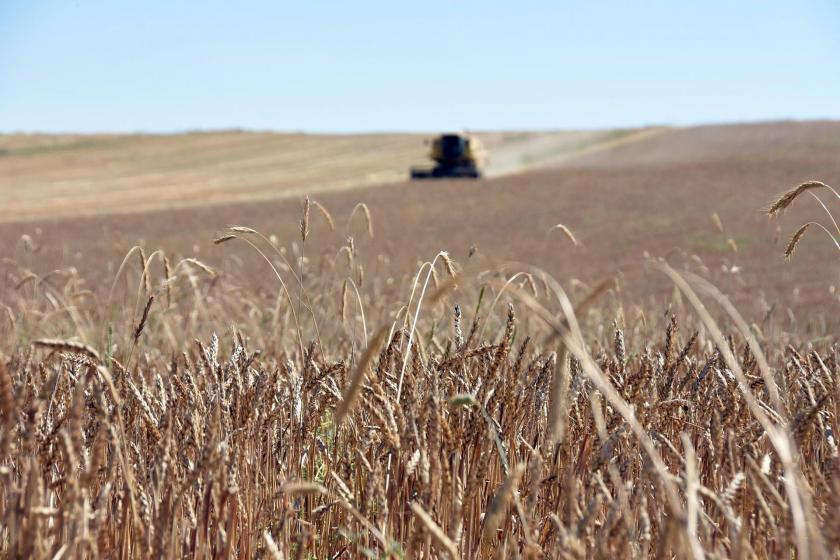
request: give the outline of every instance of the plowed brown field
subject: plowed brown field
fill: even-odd
[[[708,276],[735,298],[746,315],[756,320],[775,307],[793,309],[792,319],[816,309],[832,323],[840,310],[834,287],[840,285],[840,260],[829,239],[810,231],[789,264],[781,256],[789,235],[805,220],[825,218],[812,198],[800,198],[782,219],[770,220],[758,211],[779,192],[811,178],[840,187],[840,122],[811,122],[699,127],[673,130],[556,162],[554,167],[475,182],[396,182],[379,188],[313,189],[314,197],[332,213],[337,225],[333,232],[313,213],[310,256],[351,234],[372,275],[385,255],[390,261],[390,275],[414,273],[418,259],[429,259],[439,250],[448,250],[460,265],[479,270],[510,262],[537,263],[569,287],[573,277],[591,286],[618,268],[622,270],[620,286],[627,307],[653,296],[664,312],[670,289],[657,272],[644,269],[645,255],[660,256]],[[2,266],[7,272],[22,267],[41,273],[71,265],[87,276],[94,293],[108,288],[121,259],[132,245],[140,243],[149,251],[160,248],[173,255],[194,256],[226,272],[271,281],[263,264],[247,252],[211,244],[214,234],[231,224],[246,225],[276,236],[280,245],[289,247],[299,236],[301,194],[294,190],[294,196],[279,200],[245,201],[140,213],[47,219],[0,225]],[[213,199],[213,178],[205,168],[190,191],[191,203]],[[346,224],[351,211],[359,201],[370,206],[376,235],[369,239],[360,220]],[[209,151],[225,174],[246,176],[254,170],[246,164],[225,168],[226,153]],[[548,232],[558,222],[570,227],[582,244],[575,250],[559,231]],[[0,289],[15,289],[12,275],[4,274]],[[29,234],[36,251],[28,251],[20,236]],[[719,216],[724,232],[715,225],[713,212]],[[95,196],[85,202],[95,208],[99,202]],[[293,161],[271,164],[302,167]],[[142,204],[129,195],[125,204]],[[51,171],[60,177],[61,166]]]

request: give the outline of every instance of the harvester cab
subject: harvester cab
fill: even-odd
[[[411,168],[411,179],[464,178],[476,179],[481,177],[480,167],[484,157],[484,150],[477,138],[459,134],[443,134],[428,142],[430,145],[429,158],[437,164],[431,168]]]

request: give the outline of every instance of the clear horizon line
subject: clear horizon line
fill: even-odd
[[[217,127],[187,127],[175,129],[110,129],[93,131],[28,129],[0,130],[1,136],[26,135],[71,135],[88,136],[103,135],[172,136],[194,134],[207,134],[228,132],[286,134],[333,136],[404,135],[438,134],[445,131],[472,133],[511,133],[532,132],[539,133],[609,131],[614,130],[639,130],[657,128],[683,129],[720,126],[755,125],[782,123],[840,122],[840,116],[804,118],[794,117],[775,117],[739,120],[715,120],[686,123],[649,123],[645,124],[585,127],[532,127],[471,128],[429,129],[398,129],[349,130],[341,131],[322,129],[292,129],[264,128],[241,126]]]

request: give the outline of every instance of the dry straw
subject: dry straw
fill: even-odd
[[[727,241],[728,246],[732,249],[732,251],[737,253],[738,251],[738,247],[736,242],[734,238],[728,238]]]
[[[456,271],[454,263],[447,251],[443,251],[440,253],[440,257],[443,263],[445,269],[448,275],[452,278],[456,278]]]
[[[364,203],[359,203],[354,206],[348,219],[347,226],[348,231],[350,230],[350,226],[353,218],[357,212],[357,211],[361,211],[365,219],[367,229],[369,237],[373,238],[374,234],[373,225],[371,214],[368,206]]]
[[[217,274],[215,270],[209,266],[202,262],[194,258],[187,258],[182,261],[187,263],[201,270],[210,276],[214,278]]]
[[[421,521],[438,546],[449,555],[450,560],[456,560],[460,558],[456,545],[421,505],[416,502],[412,502],[409,507]]]
[[[330,231],[335,231],[335,226],[334,221],[330,213],[321,203],[316,200],[312,200],[312,203],[315,207],[322,215],[329,226]]]
[[[263,539],[266,545],[269,554],[273,560],[285,560],[285,557],[282,553],[268,530],[263,531]]]
[[[231,232],[235,233],[248,234],[259,234],[256,230],[252,228],[244,226],[232,226],[228,228]]]
[[[62,351],[66,352],[84,354],[98,361],[100,360],[98,352],[92,347],[86,344],[70,340],[54,339],[48,339],[44,338],[33,341],[34,346],[45,348],[56,351]]]
[[[558,223],[549,229],[549,233],[557,230],[561,231],[566,238],[574,245],[572,246],[578,247],[579,244],[576,238],[572,232],[568,227],[563,224]]]
[[[516,466],[505,480],[496,493],[487,509],[484,519],[483,535],[485,539],[490,539],[494,538],[510,503],[513,493],[526,469],[525,463],[521,463]]]
[[[351,410],[357,399],[362,389],[362,384],[367,373],[368,368],[383,342],[388,331],[383,326],[370,342],[356,365],[354,372],[351,378],[350,383],[343,395],[340,403],[335,412],[335,420],[337,424],[341,424],[347,413]]]
[[[140,261],[141,273],[141,279],[145,293],[151,293],[151,285],[149,273],[148,268],[148,262],[144,251],[141,246],[138,252]]]
[[[15,413],[15,404],[13,384],[12,379],[7,366],[5,356],[0,353],[0,418],[7,429],[8,424],[13,421]]]
[[[167,300],[167,307],[171,307],[172,303],[171,285],[172,279],[172,270],[169,259],[165,254],[163,258],[164,266],[164,273],[165,277],[164,282]]]
[[[310,211],[310,200],[307,195],[304,202],[303,213],[300,224],[300,229],[301,239],[303,243],[305,243],[310,231],[309,225]]]
[[[722,222],[717,212],[713,212],[711,216],[713,223],[720,233],[725,233],[725,230]]]

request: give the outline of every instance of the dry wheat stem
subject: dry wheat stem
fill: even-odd
[[[355,215],[357,211],[361,210],[365,219],[366,223],[367,231],[370,238],[374,237],[373,225],[370,211],[368,206],[364,203],[359,203],[354,206],[351,212],[347,222],[347,229],[349,233],[352,220]]]
[[[335,225],[331,214],[321,203],[316,200],[312,200],[312,203],[319,211],[329,226],[331,232],[335,230]]]
[[[410,509],[415,513],[432,536],[437,544],[448,554],[451,560],[458,560],[460,557],[455,544],[427,512],[423,509],[421,505],[416,502],[410,502]]]
[[[355,367],[350,384],[345,391],[334,415],[336,423],[340,424],[356,402],[361,390],[363,381],[367,373],[367,368],[370,365],[385,339],[386,330],[384,327],[379,330],[365,350]]]
[[[549,229],[549,233],[550,233],[556,230],[560,230],[568,240],[572,243],[574,247],[578,247],[579,244],[576,238],[569,228],[563,224],[558,223]]]
[[[808,194],[812,196],[817,202],[829,218],[834,226],[836,234],[840,235],[840,226],[827,206],[817,194],[812,191],[808,191]]]

